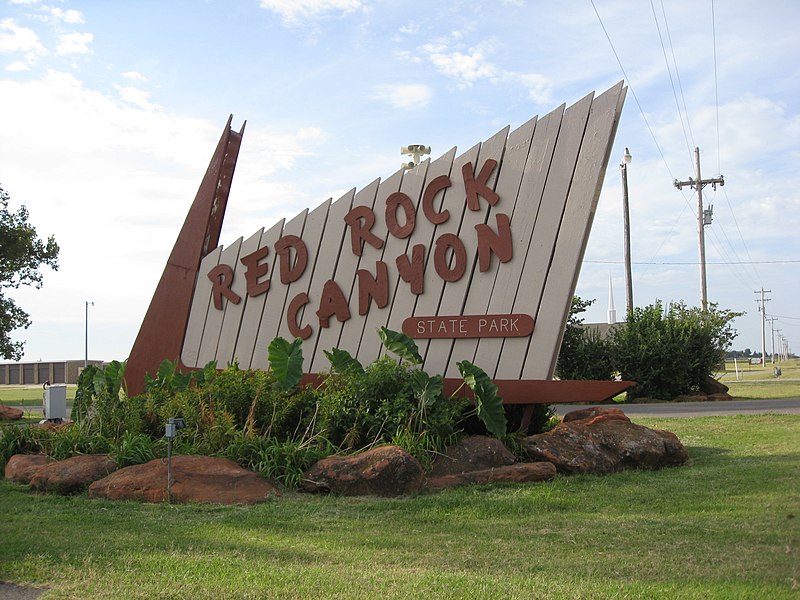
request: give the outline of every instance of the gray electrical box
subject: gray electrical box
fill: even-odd
[[[67,385],[52,385],[44,388],[44,418],[48,420],[62,420],[66,418],[66,397]]]

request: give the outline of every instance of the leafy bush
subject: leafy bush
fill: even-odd
[[[614,330],[611,336],[611,349],[613,362],[623,378],[637,381],[637,386],[628,392],[628,398],[645,397],[668,399],[698,390],[704,378],[715,373],[716,368],[724,359],[725,352],[736,334],[731,325],[731,321],[742,314],[720,309],[713,303],[705,310],[695,307],[688,307],[683,303],[673,303],[665,312],[661,303],[657,302],[653,305],[632,310],[625,325]]]
[[[613,380],[614,370],[611,359],[611,348],[608,340],[604,339],[596,329],[587,329],[582,326],[583,320],[579,315],[584,312],[595,300],[587,301],[575,296],[572,300],[570,311],[558,357],[555,373],[559,379],[568,380]]]
[[[256,471],[266,477],[291,488],[298,487],[305,472],[317,461],[333,453],[334,448],[318,439],[314,438],[281,441],[271,437],[249,436],[239,433],[234,438],[230,444],[221,454],[235,461],[243,467]]]
[[[57,460],[62,460],[78,454],[95,454],[108,452],[110,446],[109,441],[105,438],[87,431],[78,424],[71,424],[55,429],[46,429],[33,426],[27,427],[21,427],[13,425],[0,428],[0,467],[3,467],[10,457],[16,454],[26,454],[39,453],[48,455]]]
[[[42,438],[49,438],[53,435],[50,431],[29,427],[22,427],[15,425],[0,426],[0,468],[4,469],[7,462],[10,457],[16,454],[22,454],[37,453],[41,452],[42,444]]]
[[[71,424],[53,431],[51,436],[40,438],[41,452],[49,455],[56,460],[62,460],[78,454],[103,454],[108,452],[110,445],[108,440],[100,435],[96,435],[77,424]]]
[[[109,439],[117,439],[125,432],[139,433],[145,428],[143,398],[128,398],[124,388],[125,362],[113,361],[102,368],[92,365],[83,370],[79,378],[71,418],[82,425],[82,431]]]
[[[176,393],[167,399],[159,406],[150,403],[146,405],[155,412],[149,416],[149,421],[163,424],[171,417],[183,418],[186,426],[178,431],[173,443],[176,453],[195,454],[213,454],[221,451],[229,444],[236,430],[234,417],[226,410],[224,405],[214,402],[213,396],[207,389],[192,387]],[[159,429],[159,436],[163,434],[163,429]]]
[[[149,436],[145,434],[133,434],[129,432],[125,432],[118,440],[110,443],[109,454],[112,459],[114,459],[118,468],[149,462],[158,456],[164,454],[163,449],[164,443],[160,440],[154,440]]]

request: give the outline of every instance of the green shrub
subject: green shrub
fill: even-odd
[[[276,481],[289,488],[299,487],[303,475],[315,462],[333,453],[335,448],[318,438],[309,438],[301,440],[279,440],[271,437],[249,436],[239,433],[233,439],[229,445],[221,454],[235,461],[243,467],[256,471],[268,479]]]
[[[568,380],[613,380],[614,372],[611,357],[611,348],[608,340],[604,339],[596,329],[587,329],[582,326],[583,320],[579,315],[585,311],[595,300],[586,301],[576,296],[572,299],[570,311],[558,357],[555,373],[559,379]]]
[[[157,437],[163,436],[163,425],[170,417],[179,417],[184,419],[186,427],[178,431],[173,444],[176,453],[193,454],[213,454],[221,451],[229,444],[236,430],[235,420],[222,404],[215,403],[212,395],[207,389],[192,387],[171,395],[159,407],[149,402],[147,406],[155,412],[148,414],[148,422],[160,424]]]
[[[118,468],[149,462],[158,456],[164,454],[163,450],[165,445],[163,440],[154,440],[149,436],[145,434],[133,434],[129,432],[125,432],[119,439],[110,443],[109,454],[112,459],[114,459]]]
[[[333,374],[320,390],[320,412],[318,428],[332,444],[351,450],[383,442],[390,442],[399,432],[426,433],[437,447],[445,443],[457,431],[467,404],[465,400],[445,398],[439,393],[432,397],[421,394],[414,368],[398,363],[387,357],[382,357],[366,367],[362,373]]]
[[[56,460],[62,460],[80,454],[103,454],[108,452],[110,448],[109,440],[101,436],[86,430],[78,424],[71,424],[61,428],[54,430],[49,438],[40,438],[43,452]]]
[[[110,439],[117,439],[125,432],[138,433],[145,430],[144,409],[144,401],[142,397],[128,398],[124,388],[124,377],[125,363],[113,361],[102,368],[92,365],[83,370],[79,378],[72,413],[72,419],[81,425],[82,432]]]
[[[627,323],[613,331],[611,337],[612,360],[623,379],[637,381],[636,387],[628,391],[628,400],[638,397],[648,397],[670,400],[677,396],[698,390],[704,378],[715,373],[717,367],[724,359],[725,352],[736,334],[731,325],[731,321],[742,314],[726,310],[721,310],[713,303],[705,310],[695,307],[688,307],[683,303],[672,303],[665,312],[661,303],[657,302],[650,306],[635,309],[629,314]]]
[[[38,453],[42,452],[43,440],[52,437],[52,432],[38,428],[26,427],[22,427],[15,425],[0,426],[0,469],[4,469],[7,462],[10,457],[17,454],[23,454]]]

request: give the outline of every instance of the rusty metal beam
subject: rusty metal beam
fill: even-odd
[[[245,125],[238,133],[231,130],[232,114],[227,123],[165,267],[127,361],[125,376],[129,396],[143,392],[145,373],[155,374],[163,359],[179,361],[200,263],[204,256],[217,247]]]

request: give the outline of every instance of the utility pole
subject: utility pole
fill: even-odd
[[[633,309],[632,274],[630,248],[630,228],[629,203],[627,173],[627,164],[631,162],[632,156],[626,146],[620,165],[623,189],[624,240],[624,255],[625,271],[626,293],[626,314],[630,315]]]
[[[700,154],[699,147],[695,147],[696,174],[696,179],[689,178],[687,181],[682,181],[674,180],[674,186],[680,190],[685,186],[689,186],[697,191],[697,215],[698,241],[700,272],[701,304],[704,311],[707,307],[707,293],[705,247],[704,227],[711,224],[713,212],[713,204],[708,210],[703,210],[702,189],[710,183],[715,190],[717,185],[724,186],[724,178],[721,174],[718,178],[704,179],[701,178],[700,160]]]
[[[771,293],[771,290],[765,290],[762,288],[753,292],[760,295],[760,301],[757,297],[756,301],[758,305],[758,309],[761,314],[761,334],[762,350],[761,361],[762,367],[765,367],[765,323],[766,319],[765,314],[765,302],[771,300],[767,297],[765,300],[764,293]]]
[[[777,317],[767,317],[766,320],[770,323],[771,335],[771,363],[774,364],[775,362],[775,334],[774,323]]]

